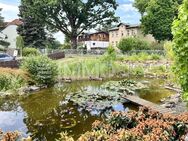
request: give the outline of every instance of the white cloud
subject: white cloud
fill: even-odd
[[[19,17],[17,15],[19,12],[18,6],[14,5],[6,4],[0,2],[0,8],[2,8],[2,15],[5,19],[5,21],[11,21]]]
[[[132,4],[121,4],[119,7],[119,9],[123,12],[137,12],[138,11],[135,7],[134,8]]]

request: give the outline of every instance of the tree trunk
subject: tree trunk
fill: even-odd
[[[77,49],[77,37],[71,37],[71,41],[72,49]]]

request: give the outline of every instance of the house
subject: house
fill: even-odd
[[[120,23],[119,25],[109,30],[109,43],[113,46],[117,46],[120,41],[122,38],[131,37],[138,37],[142,38],[147,41],[151,42],[155,42],[156,41],[152,35],[145,35],[142,33],[140,25],[132,25],[125,23]]]
[[[87,48],[87,50],[98,49],[106,49],[109,45],[109,34],[108,32],[100,31],[99,32],[91,33],[82,33],[78,38],[78,43],[82,44],[83,46]]]
[[[17,31],[17,27],[23,23],[18,19],[13,20],[12,22],[8,22],[4,29],[0,32],[0,36],[3,40],[4,38],[4,41],[8,42],[11,44],[7,47],[12,48],[16,48],[16,38],[18,35]],[[1,44],[0,47],[2,47]]]

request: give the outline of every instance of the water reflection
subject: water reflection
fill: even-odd
[[[100,90],[100,85],[105,82],[93,82],[85,81],[83,82],[77,82],[70,84],[59,84],[55,87],[50,89],[43,90],[39,92],[29,95],[31,96],[16,98],[4,99],[0,99],[0,110],[1,108],[0,117],[0,127],[5,131],[11,130],[12,131],[17,130],[21,131],[25,135],[30,135],[36,140],[42,141],[47,140],[51,141],[58,137],[58,133],[65,131],[72,135],[76,138],[81,134],[91,129],[92,123],[97,119],[102,120],[100,116],[96,116],[96,114],[85,112],[87,111],[80,110],[77,106],[70,102],[66,101],[65,97],[68,95],[78,91],[81,91],[85,89],[96,90]],[[150,99],[155,102],[162,98],[166,97],[172,93],[163,89],[159,89],[161,87],[157,84],[155,88],[151,86],[151,89],[145,90],[139,92],[140,96],[146,99]],[[130,109],[137,109],[136,106],[129,103],[123,105],[120,103],[113,106],[113,111],[127,111]],[[150,82],[148,83],[154,84],[154,81],[146,80]],[[156,83],[161,84],[160,80],[155,82]],[[152,91],[150,90],[158,89],[160,91]]]

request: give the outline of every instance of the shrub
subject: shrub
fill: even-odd
[[[55,62],[50,59],[46,56],[42,56],[42,55],[40,56],[31,56],[27,58],[25,58],[22,64],[22,69],[23,69],[29,73],[32,79],[35,83],[40,85],[41,84],[48,85],[54,84],[56,76],[57,76],[57,66]]]
[[[164,49],[166,53],[166,57],[171,60],[175,59],[174,58],[173,45],[173,43],[169,41],[164,44]]]
[[[150,60],[160,60],[161,58],[161,56],[157,54],[151,54],[150,56]]]
[[[138,112],[133,111],[125,112],[116,112],[111,114],[106,122],[95,121],[92,126],[92,131],[84,133],[80,137],[77,141],[91,141],[89,140],[98,141],[174,141],[185,140],[185,137],[188,131],[188,113],[186,113],[179,115],[172,115],[166,114],[164,115],[158,112],[154,111],[151,110],[147,108],[141,107]],[[74,140],[71,138],[70,137],[66,139],[71,139],[73,140],[69,141],[72,141]]]
[[[187,64],[188,58],[188,52],[187,54],[188,46],[188,32],[187,28],[188,18],[188,12],[187,14],[188,9],[187,4],[188,6],[188,1],[184,0],[182,6],[180,6],[178,18],[173,22],[172,32],[174,37],[173,43],[174,41],[173,49],[175,57],[175,62],[174,71],[177,76],[177,77],[179,80],[179,82],[183,90],[184,96],[183,94],[184,99],[188,101],[188,62]]]
[[[30,56],[35,56],[40,55],[40,54],[39,50],[38,50],[34,48],[26,47],[28,48],[24,48],[23,51],[23,56],[27,56],[25,57]]]
[[[29,79],[27,73],[23,71],[15,69],[4,68],[0,68],[0,91],[2,91],[13,90],[21,87],[25,85]]]
[[[149,43],[145,41],[138,38],[134,38],[130,37],[132,38],[124,38],[119,42],[118,47],[123,53],[133,50],[146,50],[150,49],[149,47]]]
[[[155,42],[154,42],[150,44],[152,50],[164,50],[164,46],[163,48],[164,45],[164,42],[159,42],[161,43]]]
[[[64,43],[61,47],[61,49],[71,49],[71,44],[69,43]]]

